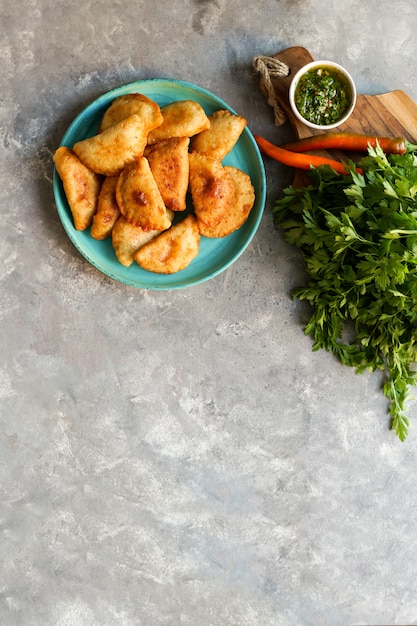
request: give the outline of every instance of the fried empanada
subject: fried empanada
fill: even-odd
[[[190,152],[189,157],[190,170],[189,183],[194,209],[200,227],[211,227],[215,226],[219,223],[223,216],[230,208],[234,199],[235,191],[235,186],[233,178],[230,173],[225,169],[220,160],[208,156],[204,153],[196,152]]]
[[[119,177],[116,188],[116,196],[118,205],[123,216],[132,224],[136,226],[140,226],[145,230],[157,230],[161,231],[170,227],[171,223],[163,200],[150,168],[148,160],[144,157],[140,157],[139,159],[126,166]]]
[[[151,230],[145,231],[142,227],[132,225],[121,215],[114,226],[112,232],[112,244],[118,261],[124,266],[129,267],[134,261],[134,255],[142,246],[160,234],[161,230]],[[169,217],[172,222],[174,216],[173,212],[169,212]]]
[[[101,177],[92,171],[82,163],[72,149],[62,146],[55,151],[53,159],[58,174],[62,182],[64,190],[73,219],[75,229],[81,231],[86,229],[91,225],[93,217],[96,212],[101,183]]]
[[[214,158],[222,160],[233,148],[247,124],[246,119],[227,110],[219,110],[209,116],[210,124],[210,128],[193,137],[191,144],[191,150],[203,152]]]
[[[159,126],[163,121],[163,117],[159,105],[154,101],[142,94],[138,93],[124,95],[114,99],[110,105],[104,113],[99,126],[99,132],[103,131],[133,114],[138,114],[144,121],[148,132]]]
[[[91,229],[90,233],[93,238],[97,240],[104,240],[110,236],[113,227],[120,215],[120,210],[117,203],[116,196],[116,186],[118,178],[116,175],[112,177],[106,177],[103,182],[98,199],[97,209],[92,221]]]
[[[200,234],[196,218],[192,215],[188,215],[184,220],[176,224],[143,246],[136,252],[135,257],[136,262],[144,269],[151,272],[162,274],[172,274],[186,268],[198,254],[200,241]]]
[[[189,170],[188,149],[190,141],[188,137],[181,137],[164,140],[146,148],[144,154],[148,160],[152,172],[166,207],[174,211],[184,211],[186,208],[186,198],[189,181]]]
[[[232,204],[225,212],[218,224],[206,226],[203,222],[199,223],[201,235],[211,238],[220,238],[228,236],[243,225],[247,219],[253,206],[255,199],[255,192],[250,178],[248,174],[237,168],[230,166],[225,166],[225,170],[232,176],[235,186],[235,192]]]
[[[94,172],[108,176],[114,176],[119,174],[127,164],[142,156],[147,140],[148,133],[145,123],[138,114],[134,114],[108,128],[101,133],[75,143],[73,147],[74,151],[82,162]]]
[[[163,120],[162,124],[149,133],[148,140],[149,145],[165,139],[176,137],[191,137],[204,130],[210,128],[210,121],[201,105],[195,101],[187,100],[171,102],[161,109]]]

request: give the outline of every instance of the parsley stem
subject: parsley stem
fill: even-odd
[[[390,234],[397,234],[406,236],[413,235],[417,235],[417,230],[396,229],[395,229],[393,229],[387,232]]]

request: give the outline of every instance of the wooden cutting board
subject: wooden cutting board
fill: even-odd
[[[417,143],[417,105],[406,93],[400,90],[390,92],[377,95],[367,95],[357,94],[357,100],[355,108],[349,120],[331,132],[350,132],[383,136],[401,136],[412,142]],[[296,138],[301,138],[324,132],[307,127],[295,117],[289,105],[289,88],[292,78],[301,67],[314,60],[309,51],[302,47],[291,47],[273,56],[288,66],[290,71],[287,77],[271,78],[277,101],[286,114]],[[339,151],[321,151],[316,153],[339,160],[357,159],[361,156],[349,152],[343,153]],[[294,180],[294,184],[299,184],[305,180],[305,174],[297,171]],[[262,93],[267,96],[264,80],[261,76],[260,85]]]

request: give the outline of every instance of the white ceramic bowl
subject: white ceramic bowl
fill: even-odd
[[[342,124],[349,118],[353,111],[356,103],[356,88],[353,79],[347,70],[340,65],[334,62],[325,60],[313,61],[300,68],[293,78],[290,85],[289,92],[289,102],[292,110],[297,119],[306,125],[312,128],[322,130],[330,130]],[[346,88],[349,97],[350,103],[341,115],[336,121],[326,124],[321,124],[315,123],[307,119],[301,114],[296,105],[296,91],[301,78],[308,72],[319,69],[320,68],[326,68],[336,75]]]

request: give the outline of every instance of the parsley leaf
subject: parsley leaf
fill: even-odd
[[[417,155],[415,146],[403,155],[386,155],[379,146],[370,149],[359,164],[363,172],[358,174],[353,163],[349,163],[350,173],[342,177],[326,166],[311,170],[311,184],[303,188],[287,187],[273,209],[275,223],[283,228],[286,241],[299,248],[308,277],[308,285],[294,289],[293,297],[310,302],[312,315],[303,332],[314,339],[313,350],[324,349],[334,354],[343,364],[356,368],[357,372],[383,370],[386,376],[383,391],[389,402],[390,425],[401,441],[406,439],[411,424],[405,413],[406,400],[410,397],[410,388],[417,384],[417,191]]]

